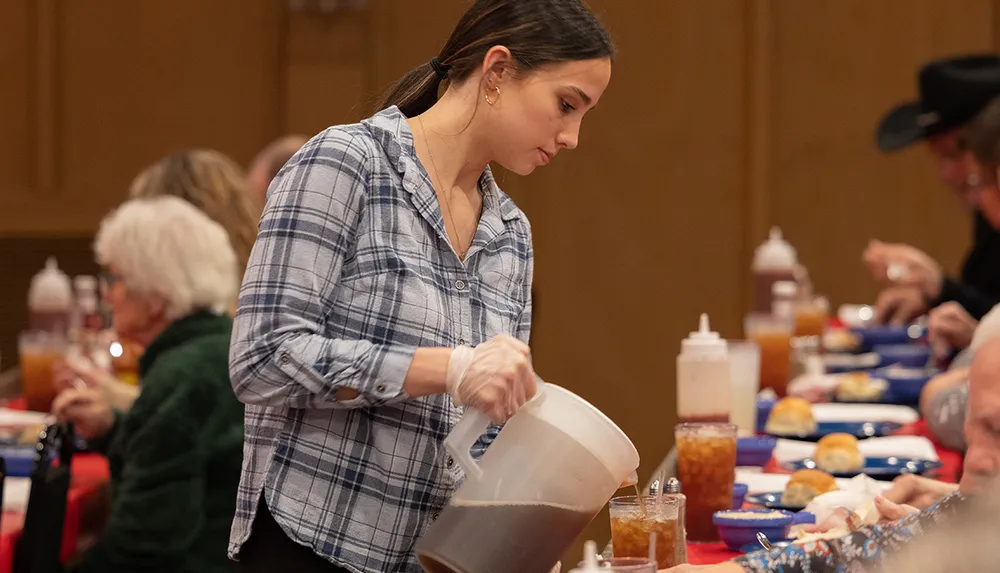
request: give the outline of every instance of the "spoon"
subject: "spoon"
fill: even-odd
[[[764,549],[769,551],[772,550],[772,545],[768,539],[767,539],[766,535],[761,532],[757,532],[756,537],[758,542]]]

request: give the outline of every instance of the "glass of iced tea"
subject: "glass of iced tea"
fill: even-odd
[[[648,558],[651,533],[655,532],[657,569],[669,568],[686,562],[686,552],[684,532],[684,497],[666,494],[661,496],[646,495],[641,498],[634,496],[622,496],[611,499],[609,503],[613,554],[615,558]]]
[[[44,412],[48,412],[57,392],[53,382],[53,365],[65,356],[68,344],[64,337],[41,331],[27,331],[19,335],[19,351],[22,392],[29,410]]]
[[[745,337],[757,343],[760,353],[760,373],[759,382],[760,388],[772,388],[779,397],[785,397],[790,376],[791,356],[792,349],[791,342],[794,331],[794,324],[793,320],[768,314],[752,313],[746,317],[744,324]]]
[[[829,319],[829,303],[825,297],[812,297],[797,302],[795,306],[795,323],[794,336],[798,337],[803,336],[811,336],[822,337],[825,331],[826,325]]]
[[[731,508],[733,502],[732,493],[735,475],[737,427],[732,424],[678,424],[675,429],[676,445],[678,460],[678,476],[686,496],[686,520],[687,542],[718,542],[720,538],[712,517],[715,512]]]
[[[609,571],[623,573],[656,573],[658,569],[657,563],[652,561],[648,558],[602,558],[597,561],[597,568],[603,571]],[[583,562],[580,562],[577,568],[582,569],[587,565]]]

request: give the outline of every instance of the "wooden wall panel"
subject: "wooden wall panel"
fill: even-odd
[[[366,117],[372,73],[369,63],[371,58],[372,15],[364,10],[323,14],[297,12],[290,15],[285,45],[286,74],[284,79],[283,132],[312,135],[331,125],[354,122]]]
[[[128,182],[141,167],[168,152],[195,146],[214,147],[244,162],[282,129],[279,104],[282,26],[282,4],[265,0],[202,3],[194,0],[166,3],[120,0],[105,2],[18,1],[34,9],[34,30],[39,50],[49,50],[51,57],[29,60],[38,90],[33,101],[39,109],[33,135],[40,149],[32,177],[39,182],[34,192],[51,185],[54,201],[42,207],[43,194],[31,193],[32,202],[15,209],[0,209],[0,232],[8,234],[85,233],[93,229],[101,216],[124,196]],[[25,143],[5,136],[5,145],[17,146]],[[4,30],[16,25],[4,22]]]
[[[742,3],[714,0],[697,2],[591,2],[603,16],[620,46],[609,89],[599,104],[584,120],[578,149],[562,153],[553,164],[523,179],[509,174],[503,183],[531,217],[535,241],[538,309],[533,336],[533,350],[540,375],[582,395],[603,410],[631,436],[643,459],[639,474],[645,479],[672,445],[675,416],[675,360],[682,337],[696,328],[699,312],[710,312],[714,326],[730,336],[738,335],[744,283],[742,243],[745,183],[744,172],[746,138],[743,102],[745,87],[742,57],[745,41]],[[608,517],[602,513],[565,558],[578,559],[583,538],[608,539]]]
[[[915,72],[922,62],[940,56],[992,49],[994,33],[991,2],[972,0],[943,3],[932,0],[821,0],[805,3],[792,0],[776,0],[772,6],[769,90],[770,122],[766,127],[770,148],[768,155],[770,222],[781,225],[814,275],[817,288],[832,295],[835,302],[868,302],[876,290],[859,257],[869,238],[906,241],[928,251],[952,269],[969,243],[969,218],[950,192],[937,182],[933,167],[922,145],[896,155],[883,155],[874,148],[874,129],[882,114],[896,103],[916,95]]]
[[[0,20],[4,33],[0,34],[0,69],[3,73],[4,81],[0,82],[0,199],[14,205],[29,198],[34,185],[32,165],[35,157],[35,137],[37,122],[35,99],[37,94],[36,65],[38,50],[35,28],[36,15],[43,2],[35,3],[20,1],[3,3],[0,7]]]

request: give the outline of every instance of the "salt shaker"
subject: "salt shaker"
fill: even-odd
[[[674,539],[675,555],[676,557],[675,562],[677,565],[687,563],[685,518],[686,512],[686,496],[682,493],[680,481],[674,477],[670,477],[663,485],[663,498],[671,500],[677,511],[676,518],[676,527]]]

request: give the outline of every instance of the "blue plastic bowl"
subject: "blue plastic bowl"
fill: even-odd
[[[0,457],[4,458],[7,477],[30,477],[33,469],[36,455],[35,447],[30,445],[13,445],[0,447]]]
[[[743,546],[756,541],[757,532],[763,533],[768,539],[773,541],[786,539],[792,524],[815,523],[815,514],[805,512],[793,513],[781,510],[765,509],[735,509],[715,512],[713,516],[713,522],[716,526],[723,541],[731,551],[738,551]],[[741,515],[748,515],[753,513],[772,516],[759,518],[737,517]]]
[[[883,400],[888,399],[895,403],[912,404],[918,402],[922,389],[930,379],[940,372],[934,368],[910,368],[894,366],[885,368],[881,368],[875,371],[875,376],[884,379],[888,382],[888,395]]]
[[[733,502],[732,509],[739,509],[743,507],[744,499],[748,492],[748,485],[741,483],[735,483],[733,487]]]
[[[854,328],[850,330],[860,338],[859,352],[871,352],[875,346],[884,345],[907,344],[921,337],[923,333],[922,328],[916,325],[902,326],[880,325],[874,325],[862,328]]]
[[[773,450],[777,442],[776,438],[769,436],[749,436],[737,438],[737,445],[736,466],[765,466],[771,458]]]
[[[931,355],[931,351],[928,346],[904,344],[900,345],[894,344],[892,345],[876,345],[873,350],[881,357],[879,366],[884,367],[896,364],[910,368],[921,368],[925,367]]]
[[[873,353],[855,354],[834,353],[826,355],[824,360],[827,372],[831,374],[836,374],[870,370],[879,367],[881,363],[881,357],[877,354]]]
[[[776,400],[770,400],[758,399],[756,403],[757,412],[756,413],[756,428],[758,432],[763,432],[765,428],[767,420],[771,411],[776,403]]]

